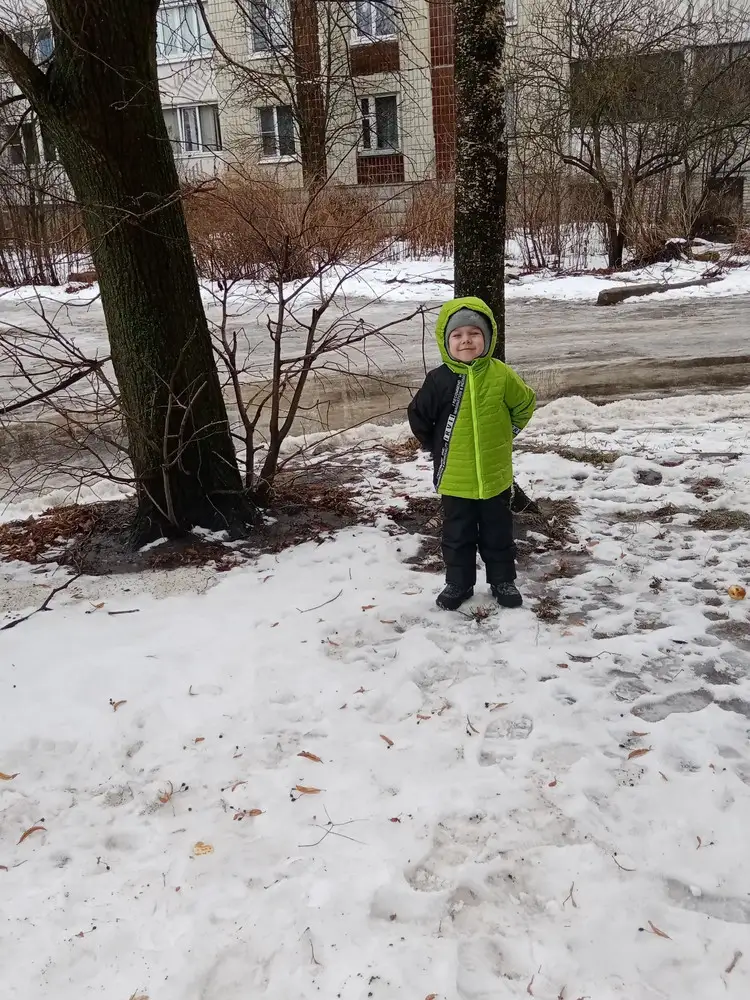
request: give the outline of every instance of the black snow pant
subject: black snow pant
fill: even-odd
[[[442,550],[446,571],[446,582],[469,590],[476,582],[476,559],[478,550],[486,569],[487,581],[490,585],[512,581],[516,579],[515,558],[516,550],[513,540],[513,527],[509,489],[493,498],[482,500],[470,500],[446,495],[442,496],[443,519]]]

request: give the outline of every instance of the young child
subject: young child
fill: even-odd
[[[437,320],[436,339],[444,364],[430,372],[407,410],[411,429],[423,448],[433,453],[435,487],[442,498],[443,518],[442,549],[446,570],[446,586],[436,600],[440,609],[455,610],[473,594],[476,580],[477,548],[483,560],[492,594],[501,606],[515,609],[523,600],[514,582],[516,575],[510,496],[513,479],[512,462],[512,438],[529,422],[536,404],[535,392],[509,367],[492,357],[497,338],[497,327],[491,310],[479,298],[467,297],[445,302]]]

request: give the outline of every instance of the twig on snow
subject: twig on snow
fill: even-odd
[[[327,605],[332,603],[340,597],[343,593],[343,587],[335,596],[324,602],[316,606],[310,608],[304,609],[295,609],[300,613],[307,613],[311,611],[317,610]]]
[[[49,604],[56,595],[65,590],[83,574],[78,573],[71,577],[63,584],[53,589],[38,608],[26,615],[16,619],[0,627],[0,631],[9,630],[26,621],[38,613],[49,610]]]

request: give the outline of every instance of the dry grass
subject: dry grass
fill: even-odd
[[[743,511],[720,508],[703,512],[691,522],[691,527],[704,531],[734,531],[750,529],[750,515]]]
[[[409,438],[402,442],[385,444],[383,449],[387,456],[394,462],[405,462],[413,460],[419,452],[420,448],[419,442],[413,438]]]
[[[670,523],[677,514],[693,514],[697,512],[694,508],[678,507],[671,504],[667,504],[652,511],[634,510],[629,510],[616,513],[612,515],[614,520],[625,523],[639,523],[655,521],[662,523]]]
[[[621,453],[617,452],[594,449],[569,447],[563,445],[551,444],[547,445],[527,442],[514,443],[514,449],[523,452],[528,452],[536,454],[556,454],[571,461],[602,467],[612,464],[621,457]]]

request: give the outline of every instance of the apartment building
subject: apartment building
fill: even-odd
[[[180,174],[186,178],[212,175],[234,161],[257,167],[295,186],[304,181],[306,148],[324,145],[325,175],[350,185],[404,185],[427,179],[448,181],[453,177],[455,148],[453,0],[353,0],[328,5],[312,0],[228,0],[163,0],[158,14],[157,59],[164,114]],[[4,162],[19,166],[34,163],[54,165],[57,153],[33,120],[27,120],[3,153]],[[505,0],[509,54],[530,43],[529,9],[555,0]],[[36,61],[44,62],[53,52],[50,28],[37,16],[17,37]],[[513,141],[518,98],[513,79],[508,80],[506,98],[509,133]],[[749,167],[735,173],[733,184],[750,208],[750,183],[744,183]],[[561,76],[576,68],[573,48],[569,59],[560,65]],[[310,137],[317,130],[324,138]]]

